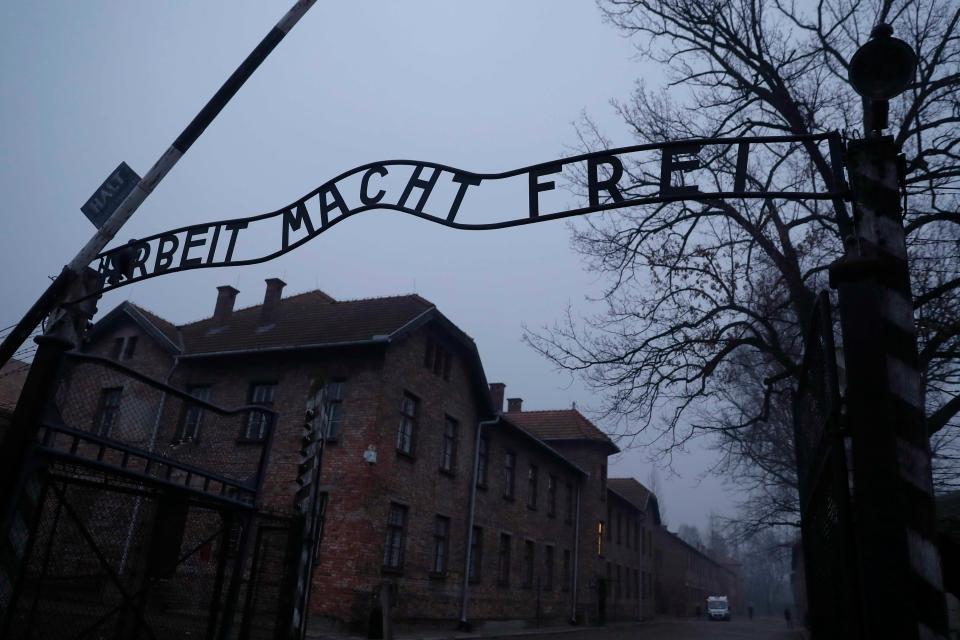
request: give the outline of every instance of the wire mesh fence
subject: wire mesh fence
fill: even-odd
[[[256,406],[225,409],[208,403],[201,394],[179,390],[104,358],[72,354],[66,359],[39,423],[36,457],[27,462],[6,546],[0,557],[0,638],[211,638],[262,639],[282,637],[289,619],[290,561],[297,556],[294,520],[288,515],[259,513],[256,506],[272,435],[273,412]]]
[[[842,422],[840,389],[829,297],[822,292],[817,300],[806,342],[800,381],[794,401],[795,446],[800,497],[805,577],[810,628],[814,637],[859,637],[859,608],[856,584],[849,476],[846,458],[846,439]]]

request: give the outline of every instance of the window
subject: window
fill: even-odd
[[[387,522],[384,556],[383,564],[385,569],[398,570],[402,569],[403,563],[405,536],[405,531],[407,516],[407,507],[392,502],[389,507]]]
[[[454,472],[456,461],[456,454],[459,426],[456,420],[446,415],[443,436],[440,469],[445,472],[450,473]]]
[[[548,591],[553,591],[554,569],[554,547],[549,545],[545,547],[545,564],[544,589]]]
[[[548,475],[547,494],[548,494],[547,501],[547,517],[555,517],[556,509],[556,476],[552,474]]]
[[[647,546],[646,541],[646,528],[642,526],[641,533],[641,555],[646,555],[647,551],[646,550]]]
[[[574,506],[573,489],[572,483],[568,482],[565,485],[565,523],[572,523],[573,519]]]
[[[601,501],[606,501],[607,493],[607,469],[605,464],[600,467],[600,497]]]
[[[504,476],[503,497],[510,500],[514,499],[515,479],[516,454],[507,450],[504,459]]]
[[[419,399],[408,393],[404,393],[401,404],[401,415],[397,435],[397,442],[396,447],[399,452],[409,455],[413,455],[413,446],[414,434],[416,426]]]
[[[635,521],[633,526],[634,532],[634,550],[640,550],[639,529],[639,523]]]
[[[510,579],[511,543],[511,536],[507,534],[500,534],[500,543],[498,557],[498,585],[503,586],[508,586]]]
[[[604,554],[604,533],[605,525],[603,520],[598,521],[596,535],[597,535],[597,539],[596,543],[597,547],[597,555],[602,557]]]
[[[534,465],[530,465],[528,471],[528,502],[527,504],[528,508],[536,510],[537,506],[538,480],[538,468]]]
[[[474,526],[470,549],[470,559],[468,575],[470,581],[476,583],[480,581],[481,577],[483,538],[483,531],[481,527]]]
[[[324,437],[328,440],[336,440],[340,434],[343,415],[343,400],[345,388],[345,380],[341,379],[334,379],[326,385],[326,422],[324,432]]]
[[[434,538],[433,563],[432,573],[437,576],[446,575],[449,546],[450,518],[442,516],[435,517]]]
[[[248,415],[247,423],[244,435],[245,440],[259,441],[266,437],[269,420],[269,414],[257,411],[251,411]],[[272,383],[253,383],[250,389],[250,404],[258,405],[266,407],[272,407],[274,400],[276,385]]]
[[[487,478],[489,442],[488,437],[481,437],[479,441],[478,458],[477,483],[477,487],[486,487],[487,483]]]
[[[123,361],[132,359],[137,345],[138,337],[136,336],[116,337],[113,343],[111,356],[114,360]]]
[[[450,380],[451,358],[451,353],[432,340],[427,341],[424,363],[425,368],[431,371],[436,375],[440,376],[445,380]]]
[[[99,403],[99,407],[95,419],[93,427],[93,432],[97,435],[105,437],[109,436],[112,429],[117,422],[122,391],[120,387],[102,389]]]
[[[631,568],[627,567],[624,567],[624,585],[625,597],[628,599],[632,597],[632,577]]]
[[[617,528],[616,541],[618,545],[622,544],[622,531],[623,527],[622,516],[622,512],[617,511],[616,522],[617,520]]]
[[[525,588],[532,588],[534,575],[535,545],[534,541],[530,540],[526,540],[524,546],[524,564],[523,581],[522,586]]]
[[[615,595],[618,599],[621,595],[621,565],[617,564],[616,567]]]
[[[193,403],[188,403],[179,429],[175,441],[182,442],[196,441],[198,438],[203,416],[203,406]],[[186,388],[188,394],[201,401],[206,401],[209,399],[210,385],[191,385]]]
[[[563,554],[562,579],[563,581],[561,587],[561,591],[568,591],[571,579],[571,553],[569,549],[564,549]]]

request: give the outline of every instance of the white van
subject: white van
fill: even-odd
[[[707,598],[707,612],[709,620],[720,620],[729,621],[730,617],[729,604],[727,596],[711,596]]]

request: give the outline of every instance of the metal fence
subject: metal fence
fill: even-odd
[[[256,510],[272,436],[273,412],[254,405],[227,410],[205,401],[201,393],[178,390],[107,359],[69,353],[39,423],[37,446],[26,464],[5,551],[0,558],[0,638],[124,638],[277,638],[285,635],[284,592],[291,590],[291,543],[296,536],[295,518],[281,514],[266,514]]]
[[[826,638],[861,638],[859,597],[856,585],[856,562],[851,513],[851,490],[847,462],[848,439],[844,430],[831,309],[828,295],[823,291],[817,299],[806,341],[800,381],[794,401],[794,425],[801,514],[804,564],[810,629],[815,640]]]

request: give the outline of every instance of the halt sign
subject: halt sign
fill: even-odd
[[[99,229],[141,180],[140,176],[124,162],[121,162],[80,209],[85,216]]]

